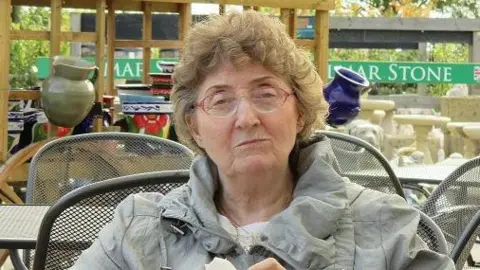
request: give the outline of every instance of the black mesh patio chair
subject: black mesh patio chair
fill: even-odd
[[[441,229],[447,241],[448,251],[450,255],[454,247],[460,240],[462,235],[466,229],[468,224],[480,209],[480,157],[476,157],[463,164],[451,174],[435,189],[422,207],[422,211],[432,218]],[[461,256],[456,263],[458,269],[461,269],[466,261],[473,267],[473,259],[464,260],[464,256]],[[470,249],[464,249],[463,252],[470,252]]]
[[[397,194],[405,199],[405,196],[401,184],[387,160],[380,151],[367,142],[359,138],[343,133],[327,131],[321,131],[320,133],[326,135],[330,140],[331,146],[337,160],[339,168],[337,170],[341,175],[349,178],[353,182],[369,188],[391,194]]]
[[[26,195],[26,204],[43,205],[53,205],[60,197],[75,189],[93,183],[117,177],[139,173],[169,170],[180,170],[189,169],[194,157],[193,152],[186,147],[176,142],[158,137],[134,133],[118,132],[103,132],[101,133],[93,133],[63,137],[45,144],[34,156],[30,165]],[[32,252],[25,249],[23,263],[17,250],[11,250],[10,256],[16,269],[27,269],[31,264]]]
[[[478,211],[469,223],[468,223],[460,237],[459,240],[452,249],[450,256],[454,261],[458,269],[479,269],[479,265],[474,265],[474,261],[469,263],[476,267],[465,266],[465,262],[467,262],[471,259],[470,252],[478,237],[480,232],[480,211]]]
[[[347,177],[350,181],[371,189],[377,190],[389,194],[396,194],[406,199],[401,184],[387,160],[380,151],[367,142],[354,136],[337,132],[325,131],[320,131],[316,133],[324,134],[330,139],[331,145],[337,161],[336,167],[341,176]],[[440,229],[431,218],[419,211],[421,219],[418,226],[417,233],[420,237],[428,246],[432,250],[443,254],[447,254],[447,247],[445,239]]]
[[[107,180],[79,188],[69,193],[56,202],[47,212],[42,222],[39,232],[35,254],[33,269],[37,270],[46,269],[67,269],[74,265],[80,254],[96,240],[101,229],[113,219],[115,209],[119,203],[132,194],[147,192],[156,192],[164,194],[186,183],[189,178],[189,170],[171,171],[154,172],[125,176]]]

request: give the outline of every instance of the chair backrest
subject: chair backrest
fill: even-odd
[[[451,252],[453,248],[458,242],[467,225],[472,219],[476,213],[480,210],[480,156],[468,161],[463,164],[445,179],[441,183],[432,193],[422,207],[422,211],[432,218],[441,229],[445,236],[448,246],[448,251]]]
[[[31,162],[27,186],[26,203],[52,205],[63,195],[74,189],[87,184],[121,176],[139,173],[167,170],[178,170],[189,169],[194,156],[193,152],[186,147],[176,142],[158,137],[134,133],[116,132],[103,132],[69,136],[57,139],[48,143],[40,149]]]
[[[446,240],[441,230],[435,222],[428,216],[424,212],[419,211],[420,215],[420,219],[419,224],[417,229],[417,233],[420,237],[427,245],[429,249],[441,254],[448,255],[448,248]]]
[[[480,211],[478,211],[467,225],[461,235],[458,241],[453,248],[450,254],[450,256],[455,263],[457,269],[461,269],[464,267],[465,263],[470,255],[470,251],[475,243],[477,238],[480,233]]]
[[[158,192],[164,194],[186,183],[189,177],[189,171],[184,170],[180,171],[173,171],[153,172],[120,177],[96,183],[76,189],[64,196],[53,205],[46,214],[41,225],[38,236],[33,269],[67,269],[75,263],[81,253],[90,246],[97,237],[100,230],[113,219],[114,211],[119,203],[132,194],[143,192]]]
[[[330,138],[332,148],[336,157],[337,165],[337,170],[343,176],[347,177],[353,182],[371,189],[377,190],[389,194],[396,194],[405,197],[401,184],[387,160],[377,149],[367,142],[359,138],[346,134],[336,132],[324,131],[318,132]],[[429,217],[421,213],[421,217],[417,231],[417,233],[428,246],[432,250],[443,254],[447,254],[446,242],[441,230]]]
[[[369,188],[391,194],[397,194],[404,198],[405,196],[401,184],[387,160],[377,149],[367,142],[359,138],[350,135],[337,132],[325,131],[318,132],[323,134],[329,138],[331,143],[332,148],[338,162],[338,170],[341,175],[349,178],[353,182]]]

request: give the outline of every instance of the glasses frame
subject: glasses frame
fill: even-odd
[[[238,102],[235,108],[232,112],[225,115],[224,116],[220,115],[210,114],[205,108],[205,100],[215,94],[209,94],[193,105],[193,109],[200,107],[207,115],[216,117],[223,118],[229,117],[235,113],[238,109],[240,102]],[[259,111],[258,110],[254,104],[253,107],[257,113],[264,114],[266,114],[274,112],[280,108],[285,104],[287,99],[291,96],[296,96],[295,90],[290,93],[280,87],[272,87],[276,90],[283,95],[283,99],[278,105],[278,106],[271,111],[267,112],[263,112]],[[241,95],[239,99],[240,100],[243,98],[249,99],[244,95]]]

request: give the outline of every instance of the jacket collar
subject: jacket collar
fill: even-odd
[[[294,162],[298,179],[293,195],[293,200],[289,207],[272,218],[265,229],[262,245],[290,263],[305,268],[326,266],[334,261],[335,252],[332,246],[332,236],[339,227],[339,221],[343,219],[348,203],[344,181],[333,168],[335,160],[328,138],[317,137],[309,144],[305,145],[294,153]],[[217,213],[213,198],[218,186],[217,175],[217,169],[211,160],[205,156],[199,156],[194,160],[190,172],[190,179],[187,185],[182,189],[168,194],[162,203],[166,208],[164,215],[168,217],[177,217],[190,224],[193,233],[208,251],[215,254],[225,254],[231,251],[236,245],[220,225],[217,219]]]

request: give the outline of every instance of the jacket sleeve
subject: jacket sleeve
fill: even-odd
[[[370,190],[366,190],[359,198],[357,206],[353,207],[356,227],[355,229],[356,249],[356,260],[355,265],[361,265],[363,269],[383,269],[381,268],[391,270],[418,269],[434,269],[438,270],[442,269],[455,270],[454,262],[446,255],[440,254],[430,250],[423,240],[417,235],[417,229],[420,218],[420,215],[417,210],[406,203],[400,196],[394,195],[390,195]]]
[[[82,253],[74,266],[69,269],[78,270],[104,269],[108,270],[129,269],[125,263],[122,254],[122,243],[126,233],[133,220],[133,207],[134,201],[133,196],[130,196],[119,204],[115,212],[113,220],[100,231],[98,238],[90,247]]]

